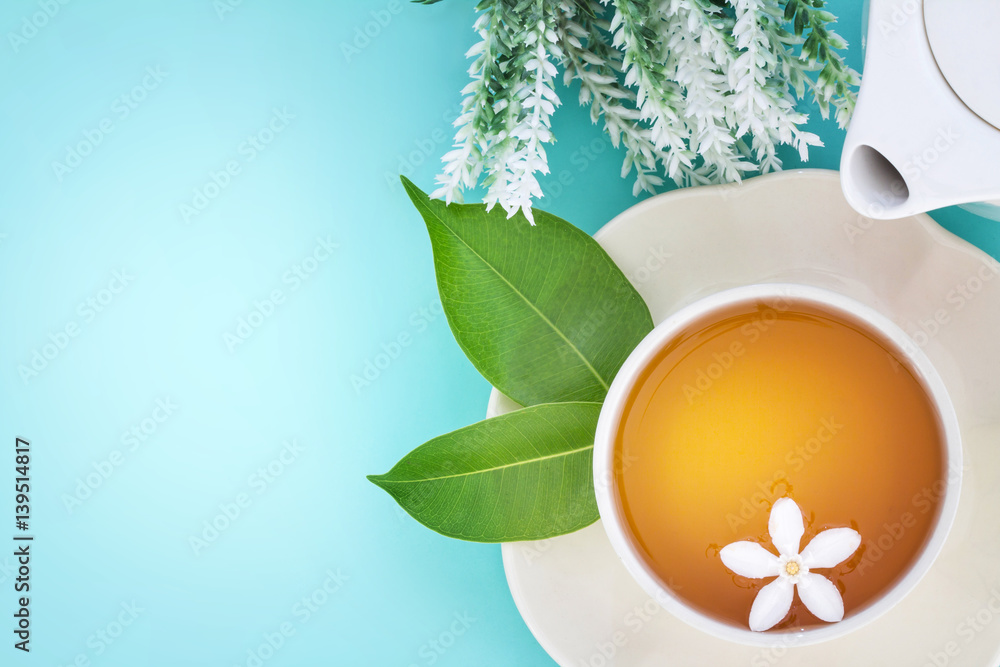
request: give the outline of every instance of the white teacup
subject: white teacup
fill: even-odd
[[[737,643],[762,646],[812,644],[843,636],[873,621],[898,603],[914,588],[931,566],[942,548],[956,515],[961,484],[962,450],[957,416],[943,381],[925,354],[900,327],[873,309],[850,298],[824,289],[790,284],[759,284],[727,290],[702,299],[678,311],[656,327],[632,352],[613,381],[604,403],[597,427],[594,451],[594,477],[598,507],[603,524],[613,547],[629,572],[644,590],[677,618],[711,635]],[[714,618],[692,607],[662,582],[646,562],[630,534],[614,479],[616,437],[629,395],[642,373],[666,346],[693,323],[736,306],[755,303],[783,303],[789,300],[813,306],[877,334],[885,346],[908,365],[924,389],[936,411],[945,449],[943,456],[947,476],[938,514],[927,541],[918,556],[890,589],[869,605],[853,614],[849,609],[842,621],[804,630],[755,632]]]

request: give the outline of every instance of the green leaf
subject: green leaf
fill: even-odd
[[[503,542],[542,539],[579,530],[599,518],[593,486],[592,457],[595,430],[601,406],[596,403],[559,403],[530,407],[483,421],[433,439],[411,452],[385,474],[367,478],[392,496],[410,515],[429,528],[450,537],[479,542]]]
[[[801,36],[805,27],[808,17],[805,11],[800,11],[795,15],[794,22],[794,32],[796,36]]]
[[[627,356],[654,326],[648,309],[628,280],[594,239],[566,221],[536,209],[534,227],[519,213],[508,221],[499,206],[488,213],[483,205],[447,205],[431,199],[403,176],[404,187],[426,223],[433,248],[436,276],[443,307],[456,340],[472,363],[493,386],[523,406],[566,401],[602,401],[611,382]]]
[[[784,21],[790,21],[795,14],[797,6],[797,0],[788,0],[784,13]]]

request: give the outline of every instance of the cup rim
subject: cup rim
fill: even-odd
[[[610,386],[599,416],[594,445],[594,482],[598,508],[603,526],[616,553],[637,583],[664,608],[682,621],[717,638],[752,646],[806,646],[841,637],[872,622],[901,601],[925,575],[943,547],[956,517],[962,479],[962,446],[957,415],[944,382],[926,354],[899,326],[873,308],[841,294],[817,287],[785,283],[767,283],[728,289],[700,299],[680,309],[654,328],[629,355]],[[896,354],[908,363],[913,374],[922,384],[937,414],[944,444],[945,487],[933,528],[918,557],[888,591],[860,611],[832,624],[805,630],[755,632],[716,619],[695,609],[662,584],[640,554],[628,532],[616,492],[614,477],[615,442],[626,401],[638,378],[664,346],[692,322],[731,306],[779,298],[799,300],[863,324],[893,346]]]

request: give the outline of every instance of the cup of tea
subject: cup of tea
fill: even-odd
[[[962,449],[957,417],[944,383],[926,355],[900,327],[869,306],[831,291],[802,285],[762,284],[722,291],[683,308],[656,327],[631,354],[612,383],[600,415],[594,449],[594,480],[600,516],[614,549],[638,584],[678,619],[722,639],[750,645],[810,644],[845,635],[887,612],[915,587],[940,552],[956,514],[961,483]]]

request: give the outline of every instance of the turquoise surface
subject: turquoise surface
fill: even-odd
[[[474,35],[472,3],[450,0],[427,8],[393,0],[346,3],[248,0],[128,1],[8,0],[0,5],[0,122],[0,313],[0,429],[5,545],[13,534],[14,436],[32,442],[32,642],[29,656],[13,649],[14,574],[11,548],[0,549],[0,663],[7,665],[477,665],[553,665],[523,624],[507,590],[498,546],[461,543],[435,535],[405,515],[363,476],[384,471],[414,445],[483,417],[489,389],[457,347],[439,310],[426,231],[397,184],[400,171],[427,189],[448,145]],[[631,183],[618,179],[621,157],[576,104],[576,91],[559,88],[564,104],[556,116],[544,207],[592,232],[632,203]],[[1000,258],[999,224],[951,209],[934,214],[949,229]],[[809,166],[837,168],[844,133],[814,112],[809,126],[827,145],[813,152]],[[860,68],[860,2],[832,0],[855,67]]]

